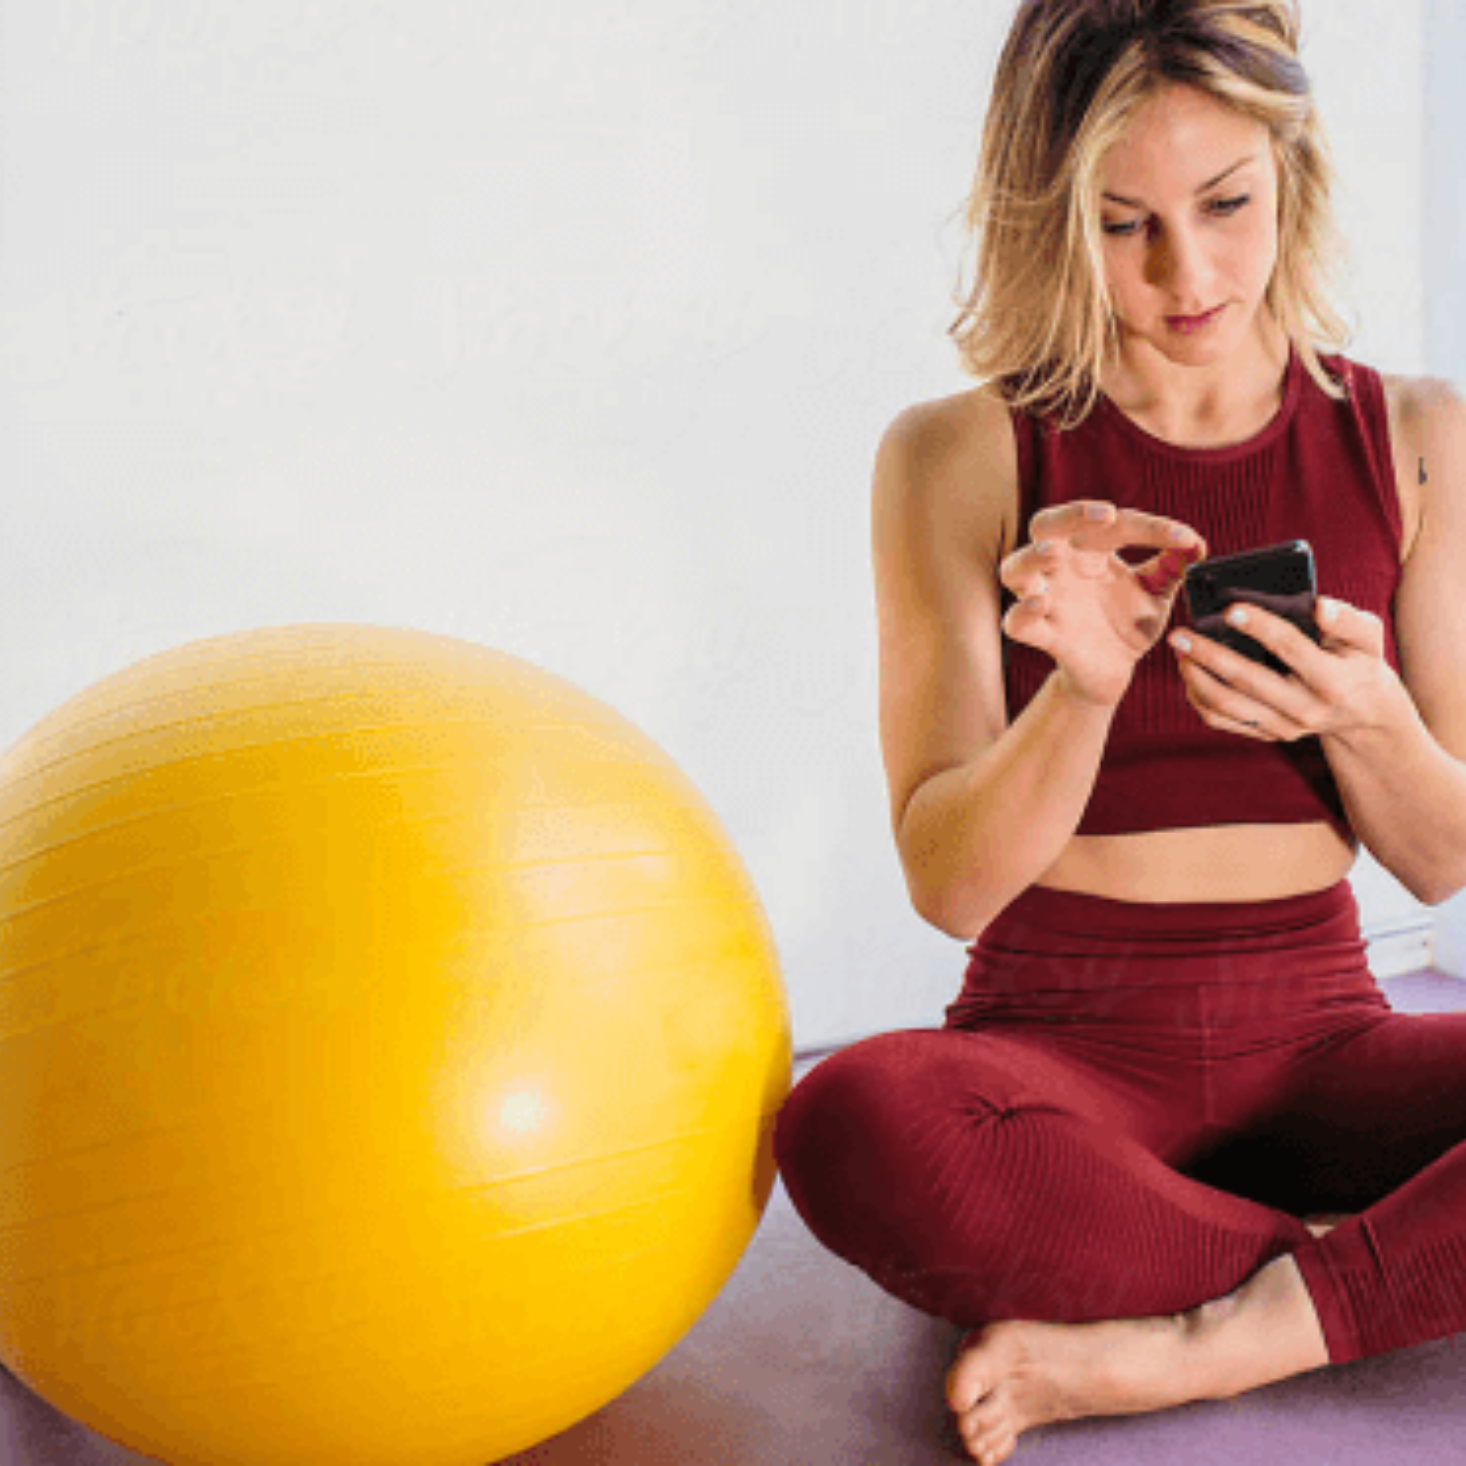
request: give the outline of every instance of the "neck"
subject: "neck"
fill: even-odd
[[[1118,357],[1102,377],[1101,388],[1123,412],[1163,426],[1161,436],[1181,438],[1193,431],[1226,427],[1249,420],[1271,403],[1275,407],[1289,360],[1291,343],[1280,327],[1268,315],[1232,354],[1195,365],[1179,361],[1134,336],[1123,335]]]

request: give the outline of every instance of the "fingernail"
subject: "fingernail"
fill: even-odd
[[[1235,607],[1227,612],[1226,618],[1228,622],[1234,626],[1240,627],[1246,625],[1248,621],[1248,613],[1241,607]]]
[[[1103,520],[1108,517],[1108,510],[1107,506],[1095,504],[1086,505],[1085,513],[1087,518],[1097,521]]]
[[[1177,632],[1171,638],[1171,643],[1174,648],[1184,653],[1189,653],[1193,647],[1189,637],[1183,633]]]
[[[1340,606],[1338,602],[1328,598],[1321,598],[1322,615],[1325,622],[1332,622],[1336,620],[1339,614]]]
[[[1181,525],[1174,525],[1170,527],[1169,535],[1170,539],[1177,543],[1183,542],[1190,538],[1190,531]]]

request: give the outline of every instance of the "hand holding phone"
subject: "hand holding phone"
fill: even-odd
[[[1227,609],[1237,601],[1256,605],[1290,621],[1317,644],[1323,640],[1316,623],[1316,577],[1312,551],[1308,541],[1296,540],[1232,555],[1212,558],[1186,568],[1183,586],[1189,618],[1197,631],[1285,677],[1293,671],[1251,637],[1229,625],[1223,618]]]

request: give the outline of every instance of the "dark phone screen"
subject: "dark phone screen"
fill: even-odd
[[[1204,561],[1187,569],[1184,585],[1188,614],[1195,630],[1286,677],[1292,670],[1248,635],[1228,625],[1222,618],[1232,603],[1251,603],[1287,619],[1318,644],[1322,638],[1315,621],[1316,581],[1311,545],[1300,540]]]

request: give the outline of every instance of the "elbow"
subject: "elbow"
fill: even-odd
[[[1385,866],[1416,900],[1429,907],[1438,906],[1466,889],[1466,851],[1460,860],[1422,860],[1412,869],[1398,869],[1392,866]]]
[[[942,913],[933,913],[918,906],[916,909],[926,922],[944,935],[965,945],[969,945],[975,941],[980,933],[982,926],[949,917]]]
[[[951,887],[935,891],[921,886],[908,872],[907,879],[908,891],[912,906],[925,922],[948,937],[967,944],[974,942],[993,914],[975,910],[971,890],[955,890]]]
[[[896,844],[911,906],[926,923],[952,939],[971,944],[1012,895],[998,890],[988,871],[966,868],[958,879],[945,869],[930,851],[902,838],[906,831],[898,828]]]
[[[1428,907],[1436,907],[1449,900],[1466,888],[1466,872],[1449,881],[1412,882],[1401,881],[1416,899]]]

